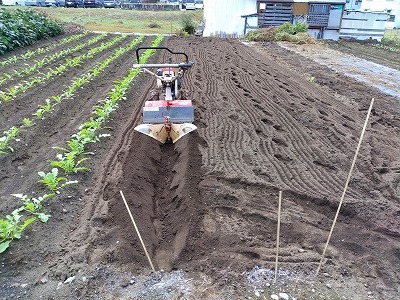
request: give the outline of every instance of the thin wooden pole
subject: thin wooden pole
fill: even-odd
[[[280,228],[281,207],[282,195],[282,191],[279,191],[278,209],[278,213],[277,230],[276,246],[276,250],[275,269],[275,274],[274,283],[276,283],[278,270],[278,264],[279,246]]]
[[[122,191],[120,191],[120,193],[124,202],[130,217],[136,231],[141,243],[146,255],[152,269],[155,273],[155,269],[148,253],[137,226],[132,215],[126,200]]]
[[[374,101],[374,98],[372,98],[370,105],[364,125],[362,131],[358,145],[355,153],[349,173],[347,178],[341,198],[339,204],[329,235],[323,251],[322,256],[317,269],[316,276],[318,276],[328,245],[335,225],[343,202],[343,200],[347,191],[350,180],[360,148],[368,122],[372,109]]]

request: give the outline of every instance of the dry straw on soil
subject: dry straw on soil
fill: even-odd
[[[287,41],[292,43],[299,44],[316,44],[319,42],[306,32],[301,32],[294,34],[283,32],[277,32],[277,27],[268,27],[257,30],[252,31],[246,34],[245,38],[252,41],[261,42]]]

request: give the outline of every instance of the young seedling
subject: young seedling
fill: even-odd
[[[85,148],[85,144],[82,140],[74,138],[67,142],[70,149],[65,148],[56,146],[51,148],[56,150],[60,150],[66,152],[66,153],[71,152],[72,152],[77,156],[81,154],[93,154],[91,153],[84,153]]]
[[[312,76],[311,76],[307,78],[307,82],[308,81],[311,83],[315,83],[316,82],[316,78]]]
[[[88,129],[89,128],[93,129],[98,130],[102,129],[101,124],[102,126],[102,122],[99,117],[99,119],[95,119],[92,117],[90,117],[90,120],[82,124],[79,128],[79,129],[86,128]]]
[[[27,118],[25,118],[24,117],[23,122],[26,127],[31,127],[33,123],[31,119]]]
[[[51,98],[57,103],[60,103],[62,100],[62,96],[60,95],[56,96],[52,96]]]
[[[0,91],[0,99],[4,101],[4,102],[8,102],[12,100],[13,99],[11,95],[2,91]]]
[[[11,140],[19,140],[15,138],[18,132],[19,132],[19,128],[14,126],[7,131],[4,131],[5,136],[1,137],[0,138],[0,154],[2,154],[7,153],[3,150],[8,150],[12,152],[14,151],[14,149],[8,145]]]
[[[46,194],[37,198],[30,198],[26,195],[20,194],[12,194],[12,196],[19,198],[23,201],[24,205],[23,207],[25,211],[27,211],[37,216],[40,221],[46,224],[50,216],[39,211],[42,209],[42,202],[48,198],[49,198],[55,195],[53,194]]]
[[[39,107],[37,111],[33,114],[39,119],[42,119],[45,112],[46,113],[47,113],[51,111],[52,107],[50,99],[46,99],[46,103],[45,105],[41,105],[37,106]]]
[[[41,171],[37,173],[42,179],[39,181],[48,187],[51,191],[56,191],[59,187],[60,182],[64,181],[67,182],[67,178],[58,176],[58,169],[56,168],[52,168],[51,172],[47,173]]]
[[[110,136],[110,134],[102,134],[96,135],[96,130],[92,128],[82,128],[78,133],[73,135],[72,137],[75,138],[85,145],[85,144],[90,143],[100,142],[100,138]]]
[[[20,208],[13,211],[10,215],[6,215],[6,219],[0,219],[0,253],[4,252],[8,248],[10,244],[13,239],[20,239],[23,231],[28,225],[35,221],[35,217],[25,220],[21,226],[20,224],[22,216],[20,213],[24,208]]]
[[[77,173],[81,171],[89,171],[90,169],[86,167],[78,167],[81,163],[87,160],[89,158],[83,158],[76,162],[75,159],[76,159],[76,155],[73,151],[68,153],[64,155],[60,154],[57,154],[58,161],[52,161],[50,162],[52,166],[62,168],[66,174],[75,173]]]

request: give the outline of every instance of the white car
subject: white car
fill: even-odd
[[[204,7],[203,0],[196,0],[195,3],[195,8],[198,9],[203,9]]]
[[[186,0],[185,2],[184,0],[185,9],[188,10],[195,10],[196,8],[195,3],[197,2],[194,0]]]
[[[49,6],[47,7],[54,6],[58,6],[57,0],[45,0],[45,6]]]

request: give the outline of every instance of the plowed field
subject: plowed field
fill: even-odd
[[[183,84],[186,97],[194,101],[196,130],[173,145],[162,145],[132,129],[142,122],[141,107],[154,87],[154,80],[144,73],[135,81],[102,133],[112,134],[89,148],[95,154],[85,163],[92,171],[75,175],[80,184],[70,186],[58,196],[47,201],[45,211],[52,215],[48,224],[36,223],[1,256],[0,295],[5,299],[252,299],[269,299],[272,293],[286,292],[293,299],[399,299],[400,278],[400,104],[399,99],[274,44],[253,48],[235,40],[168,37],[162,45],[186,53],[195,65],[185,76]],[[22,133],[21,142],[13,144],[14,152],[0,157],[0,208],[3,216],[17,205],[13,193],[43,192],[36,172],[47,168],[57,152],[51,146],[65,146],[65,142],[88,117],[94,105],[106,97],[114,81],[123,78],[134,61],[134,50],[121,57],[100,76],[80,90],[71,100],[61,103],[51,115]],[[78,68],[33,89],[9,103],[1,103],[0,118],[1,132],[25,116],[31,115],[41,100],[59,93],[77,76],[105,57],[104,52]],[[359,139],[371,98],[375,98],[375,104],[349,187],[319,277],[315,275]],[[157,271],[152,273],[119,192],[124,193]],[[278,196],[278,190],[283,190],[278,281],[274,284]],[[152,62],[163,62],[168,56],[160,52],[152,58]],[[113,47],[119,47],[133,39],[128,37]],[[141,46],[149,46],[152,38],[147,36]]]

